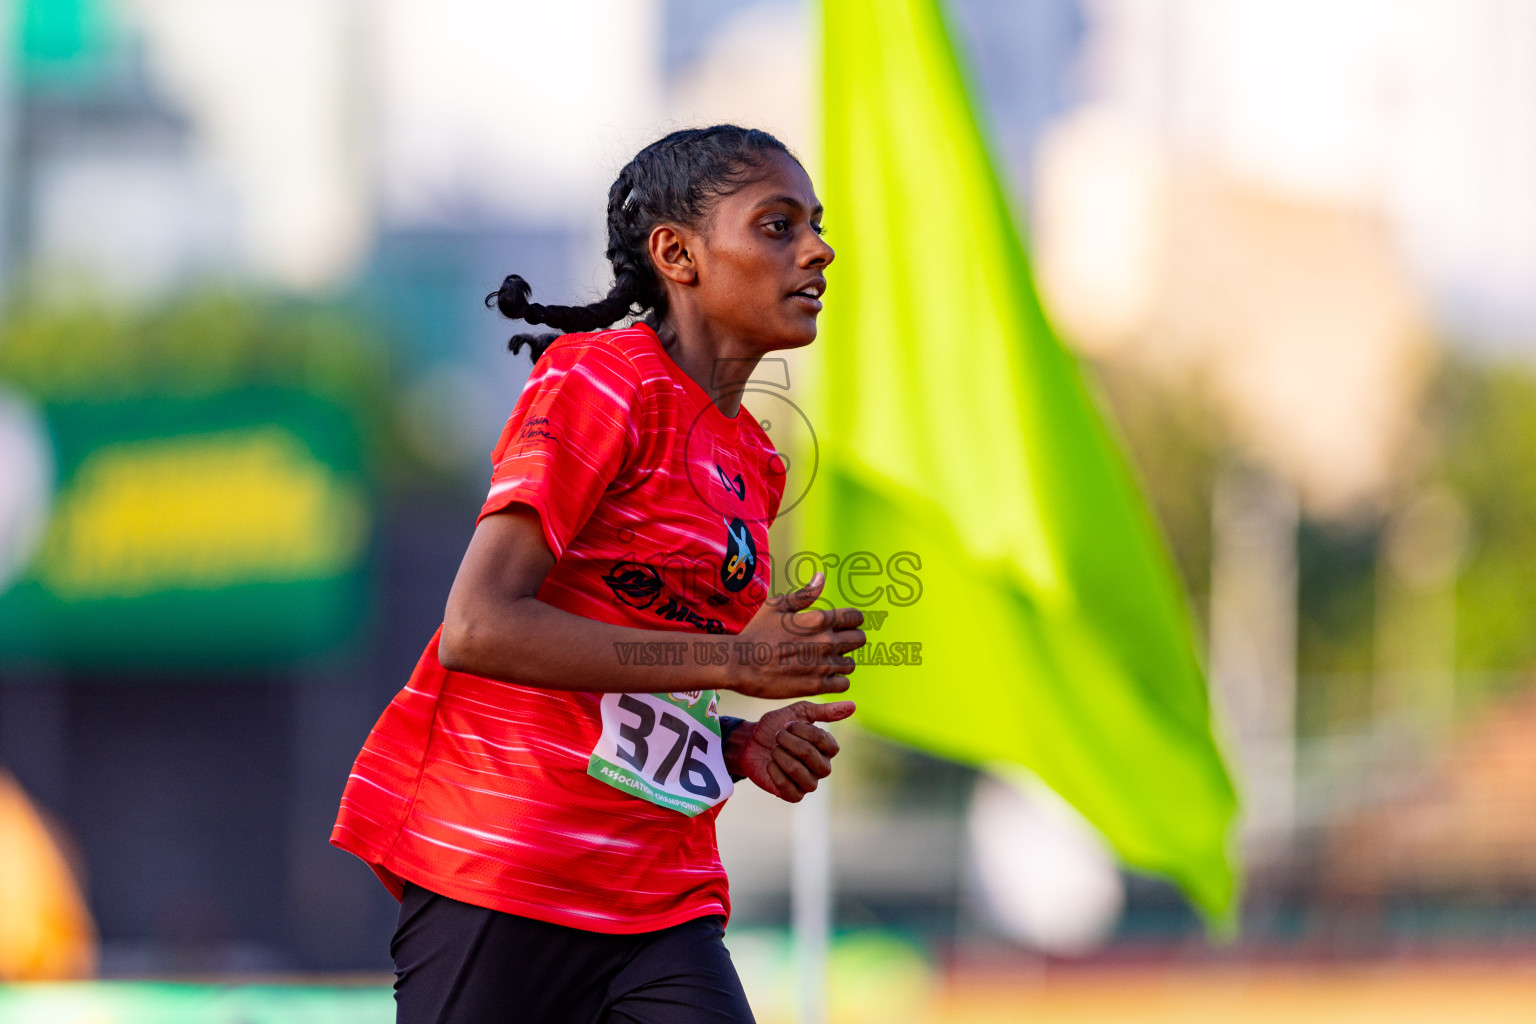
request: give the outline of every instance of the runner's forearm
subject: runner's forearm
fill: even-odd
[[[541,531],[539,517],[530,509],[517,507],[481,518],[449,594],[437,656],[443,668],[544,688],[583,692],[656,693],[727,689],[758,697],[781,699],[846,691],[854,661],[842,653],[864,643],[860,612],[851,608],[810,612],[826,580],[821,572],[798,591],[767,600],[739,633],[660,630],[615,625],[566,611],[537,599],[544,581],[556,561]],[[693,620],[687,624],[723,629],[718,620]],[[752,651],[751,658],[741,657],[742,647]]]
[[[725,688],[725,667],[713,663],[721,659],[696,656],[695,642],[729,642],[729,636],[617,626],[563,611],[532,597],[523,597],[489,608],[463,608],[450,605],[439,646],[438,659],[446,669],[543,688],[587,692],[667,692]]]

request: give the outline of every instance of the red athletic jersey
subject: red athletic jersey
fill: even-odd
[[[588,775],[589,757],[601,733],[600,694],[542,689],[444,670],[434,635],[406,686],[376,723],[348,779],[331,842],[367,861],[398,899],[405,879],[464,902],[587,930],[615,933],[649,931],[729,909],[727,884],[714,837],[718,805],[692,818],[635,797]],[[536,510],[556,562],[537,594],[542,601],[588,618],[656,630],[734,635],[743,628],[768,594],[767,529],[782,499],[785,467],[758,423],[744,407],[735,418],[724,417],[703,389],[676,366],[648,327],[563,336],[538,360],[495,450],[492,482],[481,517],[520,502]]]

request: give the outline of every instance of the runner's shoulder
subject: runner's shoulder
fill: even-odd
[[[590,353],[608,357],[615,362],[620,360],[638,366],[648,361],[657,345],[653,336],[644,326],[637,325],[629,327],[612,328],[599,331],[564,334],[553,340],[545,354],[561,353],[566,359],[586,358]]]
[[[630,398],[644,391],[643,382],[650,376],[648,364],[649,350],[653,345],[643,328],[620,328],[600,331],[565,334],[553,340],[534,369],[533,377],[550,372],[567,372],[581,367],[585,373]]]

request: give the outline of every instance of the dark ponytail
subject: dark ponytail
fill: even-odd
[[[531,287],[520,275],[507,275],[499,290],[486,296],[485,305],[496,308],[508,318],[551,327],[562,333],[597,331],[629,316],[642,312],[655,327],[666,314],[666,293],[649,259],[648,240],[652,229],[661,222],[696,228],[718,199],[745,185],[771,153],[789,154],[786,147],[768,132],[728,125],[676,131],[644,148],[621,172],[609,191],[607,218],[608,247],[606,254],[615,274],[614,284],[604,298],[584,306],[547,305],[530,302]],[[515,334],[507,344],[513,353],[527,345],[535,362],[559,333]]]

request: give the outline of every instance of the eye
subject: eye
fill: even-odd
[[[782,235],[788,232],[789,228],[789,222],[787,218],[783,217],[775,217],[764,222],[764,226],[771,234],[778,235]]]
[[[813,222],[809,225],[818,237],[826,237],[826,227],[820,222]]]

